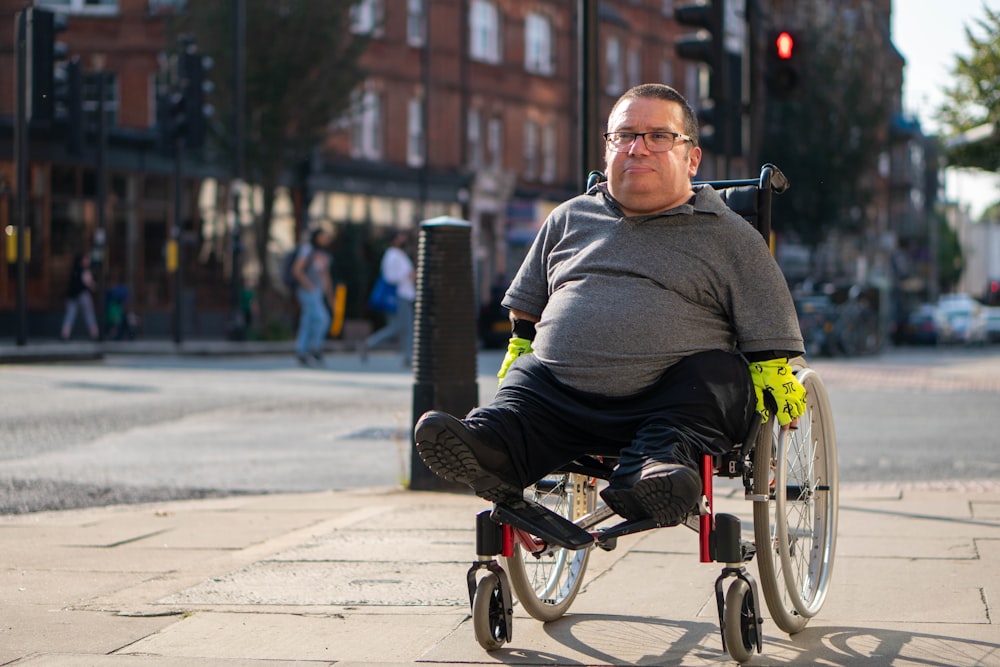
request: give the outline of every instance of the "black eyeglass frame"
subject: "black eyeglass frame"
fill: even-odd
[[[667,152],[673,149],[676,145],[678,140],[690,142],[694,145],[694,140],[691,136],[676,132],[663,130],[657,130],[655,131],[643,132],[615,131],[603,133],[603,136],[608,146],[615,152],[628,152],[635,143],[637,139],[641,137],[646,148],[651,152]],[[646,135],[657,135],[655,134],[671,135],[673,140],[668,148],[658,148],[651,145],[646,139]],[[614,135],[631,135],[632,139],[626,143],[622,143],[620,139],[616,142],[610,138]]]

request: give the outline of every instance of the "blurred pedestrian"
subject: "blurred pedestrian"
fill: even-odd
[[[323,364],[323,349],[325,340],[329,330],[334,303],[331,275],[332,257],[328,248],[333,239],[332,232],[323,226],[312,232],[309,241],[301,246],[293,266],[293,272],[296,282],[295,292],[301,308],[296,344],[296,356],[299,363],[304,366]]]
[[[93,295],[96,290],[96,284],[91,269],[91,260],[89,255],[85,253],[79,253],[74,256],[67,292],[66,309],[61,330],[61,338],[64,342],[70,339],[78,311],[82,311],[91,340],[97,340],[100,336],[95,314]]]
[[[403,366],[410,367],[412,359],[414,303],[415,299],[415,268],[406,250],[409,239],[409,232],[399,230],[395,235],[391,245],[383,255],[380,266],[380,277],[396,289],[396,308],[394,312],[385,312],[386,324],[363,341],[360,346],[362,361],[366,360],[368,350],[376,349],[393,340],[398,340],[401,347]]]

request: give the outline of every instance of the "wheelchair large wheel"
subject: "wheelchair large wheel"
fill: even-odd
[[[762,590],[773,620],[784,631],[794,635],[822,608],[830,584],[836,543],[838,511],[838,469],[836,443],[831,410],[827,393],[818,375],[800,360],[793,364],[797,377],[807,390],[806,409],[796,430],[781,430],[774,419],[762,429],[756,445],[753,474],[754,502],[754,528],[757,547],[757,558]]]
[[[534,618],[544,622],[558,619],[567,611],[581,587],[591,548],[572,550],[539,543],[529,546],[518,541],[510,558],[505,559],[505,568],[509,576],[512,589],[525,611]],[[527,491],[532,499],[544,505],[561,516],[573,521],[593,510],[596,504],[596,487],[593,480],[581,474],[561,473],[545,477]]]

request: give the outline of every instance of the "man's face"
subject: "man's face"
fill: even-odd
[[[691,180],[697,172],[701,157],[701,149],[679,139],[670,151],[654,153],[648,150],[644,138],[638,138],[626,152],[616,152],[607,147],[605,155],[609,190],[626,215],[650,214],[670,209],[684,203],[692,195]],[[608,132],[623,131],[639,133],[658,131],[684,133],[683,112],[680,104],[654,98],[638,98],[623,100],[609,117]]]

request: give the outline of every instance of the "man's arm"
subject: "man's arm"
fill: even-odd
[[[497,374],[498,379],[501,384],[509,368],[515,360],[522,355],[533,352],[531,344],[535,335],[535,329],[534,324],[538,322],[540,318],[524,311],[512,308],[509,315],[512,326],[512,333],[505,357]]]

